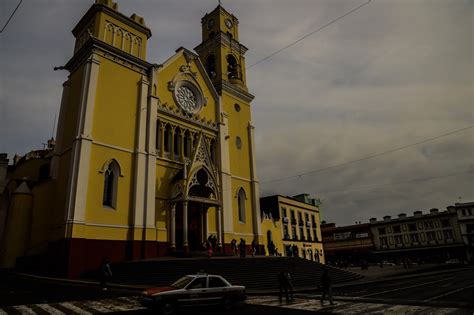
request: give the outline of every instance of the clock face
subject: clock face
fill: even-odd
[[[186,111],[191,113],[196,112],[199,108],[199,106],[197,102],[197,98],[194,92],[188,87],[184,85],[183,85],[176,90],[176,97],[177,101],[182,108]]]
[[[225,21],[225,25],[229,28],[231,28],[233,24],[231,20],[230,19],[226,19]]]
[[[207,28],[210,29],[215,25],[215,20],[212,18],[208,20],[207,24]]]

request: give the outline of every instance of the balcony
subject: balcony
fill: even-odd
[[[289,218],[287,217],[283,217],[282,220],[284,224],[288,224],[289,222]]]
[[[306,224],[307,227],[311,227],[311,222],[309,221],[307,221]]]
[[[436,243],[436,240],[431,240],[427,243],[429,243],[429,245],[436,245],[437,241]]]
[[[397,243],[399,244],[396,244],[397,249],[398,248],[402,248],[404,245],[401,243]]]
[[[412,242],[412,246],[418,246],[421,244],[418,242]]]

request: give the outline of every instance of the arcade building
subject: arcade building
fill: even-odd
[[[119,12],[117,3],[110,0],[96,0],[74,28],[75,47],[71,59],[62,67],[70,73],[64,83],[55,145],[49,150],[45,150],[39,159],[18,161],[1,196],[0,209],[5,214],[1,247],[1,267],[12,267],[19,261],[26,265],[32,264],[72,277],[97,268],[104,257],[117,261],[148,258],[173,254],[186,254],[200,248],[210,234],[216,235],[219,251],[229,252],[232,239],[245,239],[248,248],[253,240],[263,248],[258,181],[256,174],[254,131],[251,118],[251,103],[254,97],[248,90],[246,82],[245,59],[246,47],[239,42],[238,19],[219,5],[201,19],[202,41],[193,51],[181,47],[161,65],[147,60],[147,45],[152,35],[143,18],[135,14],[127,16]]]

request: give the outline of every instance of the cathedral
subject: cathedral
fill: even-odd
[[[64,68],[70,73],[64,83],[54,150],[44,152],[43,165],[28,166],[28,161],[20,162],[17,170],[27,172],[28,167],[41,167],[43,177],[33,188],[25,181],[18,180],[12,184],[9,206],[18,208],[5,226],[2,265],[7,268],[23,257],[23,263],[45,265],[73,278],[96,268],[105,257],[114,261],[141,259],[171,255],[183,256],[202,249],[202,244],[211,235],[215,235],[219,252],[230,253],[232,239],[244,239],[248,247],[253,240],[263,248],[254,138],[254,129],[251,118],[251,103],[254,97],[247,89],[245,59],[246,47],[239,42],[238,19],[219,5],[201,19],[202,42],[192,50],[180,48],[161,65],[147,61],[147,44],[152,34],[143,18],[135,14],[127,16],[120,12],[117,4],[111,0],[96,0],[72,31],[75,38],[74,52]],[[17,224],[27,219],[32,229],[19,229]]]

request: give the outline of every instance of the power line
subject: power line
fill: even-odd
[[[310,174],[312,174],[347,165],[370,159],[405,149],[414,146],[436,140],[440,138],[444,137],[464,131],[469,129],[474,128],[474,125],[472,125],[456,130],[434,137],[428,139],[392,149],[371,155],[365,157],[350,161],[330,166],[318,169],[312,170],[298,174],[290,176],[278,178],[266,181],[261,182],[261,184],[265,184],[297,178]]]
[[[6,23],[1,30],[0,33],[4,33],[3,32],[15,14],[17,10],[21,4],[23,0],[20,0],[18,4],[8,19]]]
[[[418,178],[405,181],[396,182],[392,183],[381,184],[362,186],[358,186],[351,188],[335,190],[325,191],[324,192],[312,193],[314,195],[320,195],[328,193],[341,192],[369,189],[376,188],[384,186],[389,186],[410,183],[419,182],[430,181],[454,176],[464,174],[474,173],[474,170],[471,170],[467,171],[457,172],[445,175],[425,178]]]
[[[261,63],[266,61],[281,52],[291,47],[307,38],[312,35],[316,33],[333,24],[339,20],[349,15],[358,10],[364,6],[370,3],[372,0],[368,0],[368,1],[354,8],[342,15],[313,31],[279,49],[275,51],[269,55],[246,67],[249,69]]]

